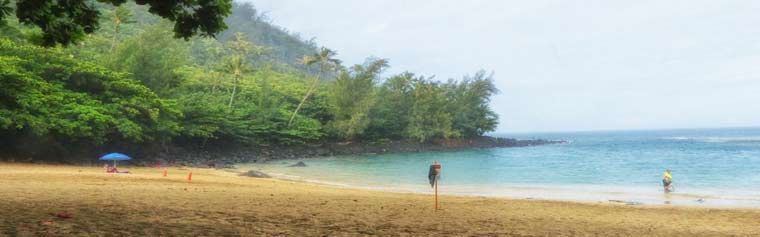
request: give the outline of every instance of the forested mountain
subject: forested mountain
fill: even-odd
[[[226,42],[234,38],[235,33],[243,33],[252,41],[266,49],[267,53],[262,56],[264,59],[268,59],[266,63],[279,64],[284,64],[304,70],[307,68],[298,62],[305,55],[310,55],[316,53],[318,47],[313,40],[305,40],[296,34],[290,33],[285,29],[269,23],[267,17],[261,13],[249,3],[235,3],[233,6],[233,11],[226,21],[229,28],[216,38],[223,42]]]
[[[227,23],[231,27],[216,38],[194,37],[187,40],[175,39],[171,23],[150,14],[141,6],[126,4],[119,7],[103,5],[100,29],[76,44],[65,47],[44,48],[39,46],[40,30],[24,26],[11,18],[0,29],[0,144],[4,154],[39,156],[59,156],[85,150],[139,147],[148,150],[162,150],[172,146],[194,147],[300,144],[328,141],[371,141],[392,139],[424,142],[437,139],[479,136],[496,128],[497,116],[488,106],[490,97],[497,92],[490,76],[482,72],[461,79],[441,82],[409,72],[384,78],[382,72],[389,67],[389,60],[370,58],[361,65],[343,66],[331,50],[317,47],[314,42],[304,40],[268,23],[250,4],[235,4]]]
[[[315,53],[318,49],[314,41],[302,40],[298,35],[289,33],[284,29],[269,23],[267,18],[249,3],[233,3],[232,14],[224,20],[229,28],[215,37],[218,42],[222,44],[235,39],[236,33],[242,33],[245,39],[252,42],[258,51],[256,55],[257,59],[252,61],[257,66],[269,65],[281,70],[288,70],[297,69],[303,71],[309,70],[298,62],[303,56]],[[128,2],[120,7],[113,8],[103,5],[103,19],[101,23],[101,31],[90,37],[89,42],[93,43],[91,38],[108,34],[113,38],[107,43],[118,42],[126,37],[137,35],[157,24],[164,24],[164,29],[172,33],[171,23],[164,21],[159,17],[151,14],[147,11],[147,7]],[[202,58],[206,55],[198,55],[199,51],[194,51],[196,58]],[[208,45],[203,45],[198,48],[208,47]],[[196,38],[191,41],[199,40]]]

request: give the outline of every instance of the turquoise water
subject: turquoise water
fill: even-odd
[[[284,178],[363,188],[410,192],[431,192],[427,179],[428,166],[437,159],[442,165],[441,192],[446,194],[606,202],[613,200],[649,204],[699,205],[714,206],[760,206],[760,128],[595,132],[527,134],[494,134],[506,137],[566,140],[566,144],[518,148],[472,149],[466,151],[333,157],[303,160],[309,167],[286,167],[298,160],[276,161],[271,163],[246,165]],[[662,192],[661,179],[664,169],[673,169],[675,192],[667,195]]]

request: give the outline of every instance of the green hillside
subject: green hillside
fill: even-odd
[[[490,76],[482,72],[461,79],[441,82],[410,73],[382,77],[382,72],[390,66],[388,60],[371,58],[361,65],[341,65],[331,50],[321,48],[269,23],[250,5],[234,5],[232,15],[227,18],[229,28],[215,38],[195,37],[185,40],[174,38],[173,24],[147,12],[145,7],[125,3],[120,7],[101,6],[100,30],[67,47],[44,48],[39,46],[40,29],[21,25],[11,17],[0,28],[0,138],[3,154],[59,157],[84,151],[124,148],[161,151],[173,146],[200,148],[277,144],[299,144],[329,141],[371,141],[393,139],[421,141],[478,136],[496,128],[497,116],[488,106],[489,98],[497,92]]]

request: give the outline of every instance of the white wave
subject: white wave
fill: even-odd
[[[760,143],[760,136],[741,136],[719,137],[689,137],[678,136],[674,137],[666,137],[662,139],[669,140],[687,140],[703,142],[718,143]]]
[[[666,137],[662,139],[669,140],[693,140],[693,138],[686,137],[682,137],[678,136],[679,137]]]

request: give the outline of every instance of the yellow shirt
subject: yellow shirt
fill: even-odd
[[[665,171],[664,176],[663,178],[667,180],[671,180],[672,178],[672,174],[670,172],[666,172]]]

